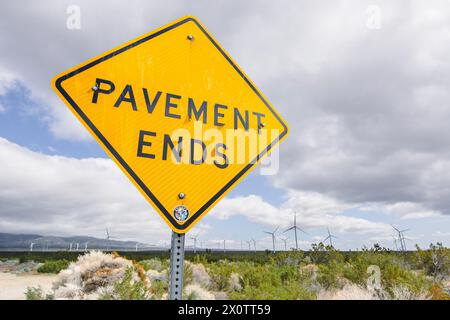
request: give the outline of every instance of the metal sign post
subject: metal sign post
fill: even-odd
[[[181,300],[182,298],[183,283],[184,263],[184,252],[185,238],[185,234],[176,233],[172,231],[171,247],[170,256],[170,271],[169,294],[169,300]]]

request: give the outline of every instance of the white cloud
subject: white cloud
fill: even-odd
[[[0,68],[0,96],[4,95],[8,90],[10,90],[13,85],[19,80],[17,76],[12,73],[5,71]]]
[[[402,216],[402,218],[407,219],[416,219],[434,217],[439,215],[439,213],[435,211],[431,210],[425,208],[419,204],[408,202],[402,202],[393,204],[386,206],[386,211]]]
[[[19,80],[16,75],[15,75],[0,68],[0,97],[4,96],[7,92],[13,88],[14,86]],[[0,113],[6,112],[7,108],[4,104],[3,105],[0,101]]]
[[[278,208],[266,202],[259,196],[253,195],[242,197],[229,198],[222,200],[212,212],[211,214],[214,218],[225,220],[235,215],[243,215],[253,222],[265,225],[275,229],[279,225],[282,229],[288,227],[292,223],[294,208],[297,212],[297,220],[299,225],[303,228],[324,228],[329,227],[337,232],[354,232],[359,234],[382,233],[386,233],[391,232],[391,228],[388,224],[370,221],[365,219],[347,216],[343,212],[345,209],[356,208],[356,204],[343,204],[335,200],[316,193],[312,193],[295,191],[290,191],[285,202]]]
[[[57,156],[51,156],[34,152],[0,138],[0,216],[0,229],[10,232],[30,232],[61,235],[87,234],[103,237],[105,227],[109,227],[116,237],[129,239],[154,240],[170,236],[169,229],[161,219],[111,160],[90,158],[86,159],[79,159]]]
[[[385,205],[372,203],[370,204],[365,204],[360,207],[359,210],[364,211],[378,213],[376,212],[381,212],[385,214],[395,215],[403,219],[418,219],[436,217],[440,216],[439,212],[429,209],[418,203],[406,202],[396,202],[398,203],[386,204]]]

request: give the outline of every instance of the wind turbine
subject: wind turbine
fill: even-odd
[[[256,240],[253,238],[251,238],[252,243],[253,241],[254,249],[255,254],[256,252]]]
[[[398,251],[397,239],[394,237],[393,238],[395,247],[395,251]]]
[[[85,246],[84,251],[87,252],[87,250],[88,242],[85,242]]]
[[[295,212],[294,215],[294,222],[293,226],[290,227],[284,231],[284,233],[288,231],[289,231],[293,230],[294,232],[295,238],[296,250],[298,250],[298,241],[297,230],[298,230],[306,234],[307,234],[306,232],[297,226],[296,219],[297,212]]]
[[[290,239],[286,237],[282,237],[284,238],[279,238],[284,242],[285,250],[286,252],[287,250],[287,241]]]
[[[273,248],[273,253],[275,253],[275,234],[279,227],[277,227],[273,232],[263,231],[263,232],[271,235],[272,236]]]
[[[194,254],[196,254],[196,249],[197,239],[199,235],[198,233],[197,235],[189,237],[194,240]]]
[[[69,251],[73,251],[72,250],[73,243],[71,242],[69,247]]]
[[[110,235],[109,230],[110,229],[106,228],[106,240],[108,241],[107,250],[108,251],[110,250],[111,244],[111,239],[115,239]]]
[[[33,250],[33,247],[35,243],[31,242],[30,245],[30,252],[34,251]]]
[[[251,245],[252,241],[246,241],[248,244],[248,248],[250,252],[251,249]]]
[[[332,238],[337,238],[337,237],[331,234],[328,227],[327,228],[328,236],[322,241],[325,242],[327,240],[329,240],[331,248],[332,246],[333,248]]]
[[[76,243],[76,251],[79,251],[79,243]]]
[[[218,252],[221,248],[222,246],[222,241],[217,241],[218,248]]]
[[[409,229],[400,230],[395,227],[392,225],[391,225],[398,233],[398,237],[400,244],[401,249],[402,251],[406,251],[406,246],[405,239],[403,233],[407,231],[409,231]]]
[[[135,246],[135,252],[139,251],[138,250],[138,243],[136,243]]]
[[[226,250],[226,241],[224,238],[223,243],[223,251],[225,254]]]

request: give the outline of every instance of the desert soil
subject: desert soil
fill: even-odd
[[[52,282],[56,280],[56,275],[30,274],[20,274],[18,275],[10,273],[4,273],[0,272],[0,300],[24,300],[27,287],[34,287],[41,286],[44,292],[48,292],[52,286]]]

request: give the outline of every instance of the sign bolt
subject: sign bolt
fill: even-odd
[[[182,191],[180,194],[179,192],[178,198],[180,199],[184,199],[185,197],[185,195]]]
[[[195,39],[194,38],[192,35],[189,35],[188,34],[187,39],[191,41]]]
[[[93,91],[97,91],[98,90],[98,86],[96,85],[95,84],[92,88]]]
[[[265,127],[265,123],[260,123],[260,128],[264,128]]]

